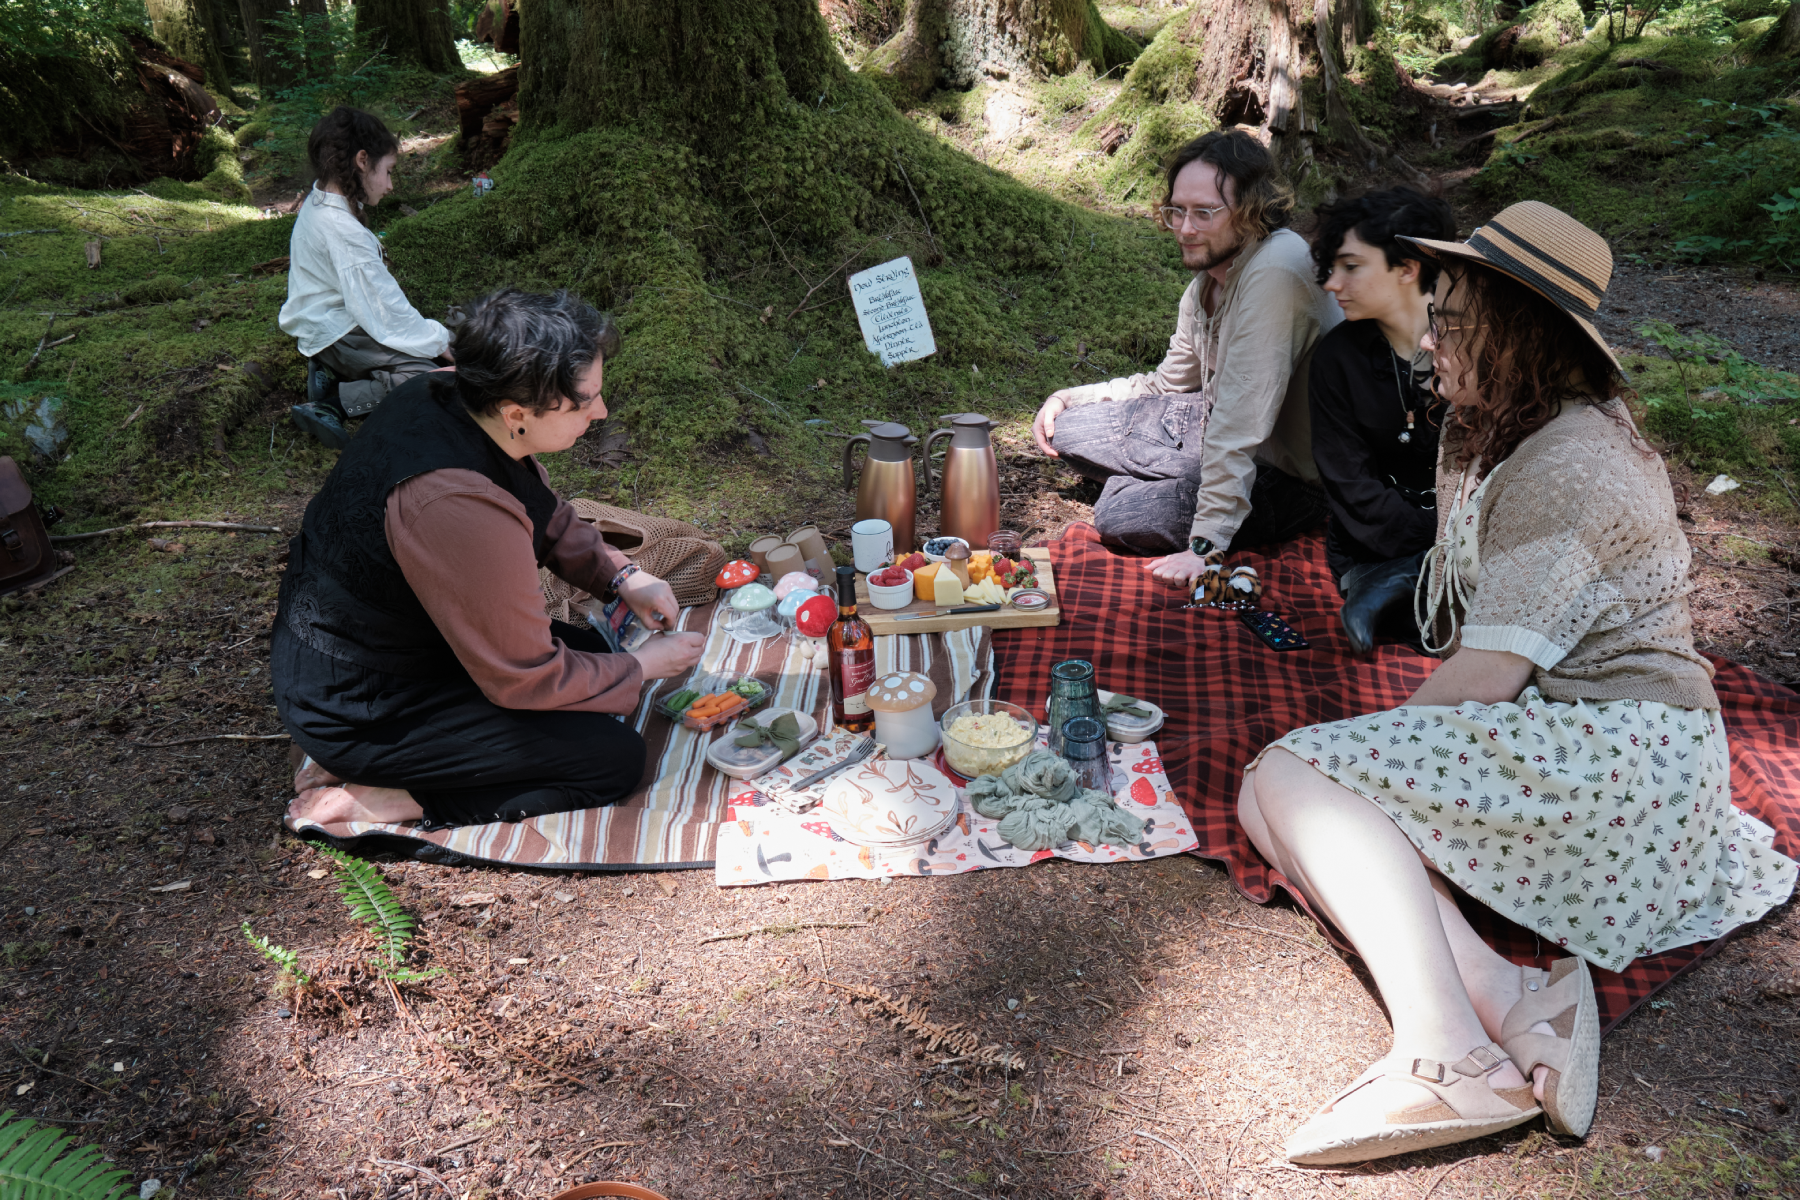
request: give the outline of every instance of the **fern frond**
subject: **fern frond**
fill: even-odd
[[[31,1119],[16,1119],[13,1109],[0,1114],[0,1196],[22,1200],[109,1200],[128,1195],[127,1172],[101,1161],[99,1148],[88,1144],[71,1150],[72,1138],[55,1126],[39,1125]]]
[[[311,982],[310,977],[299,969],[297,953],[272,942],[265,936],[255,935],[249,922],[245,920],[242,924],[242,930],[249,943],[266,959],[276,964],[293,976],[303,985]]]
[[[385,977],[395,978],[394,972],[400,969],[416,926],[415,918],[408,914],[374,865],[334,849],[327,848],[322,851],[336,864],[336,887],[353,918],[371,927],[378,939],[379,949],[386,962],[376,963]]]

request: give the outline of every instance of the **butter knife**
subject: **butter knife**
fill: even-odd
[[[996,603],[991,604],[964,606],[931,611],[898,615],[893,619],[900,621],[957,615],[998,611],[1003,605]]]

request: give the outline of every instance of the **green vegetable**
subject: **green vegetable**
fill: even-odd
[[[691,689],[685,689],[671,696],[667,702],[668,708],[674,711],[683,711],[699,698],[701,692]]]
[[[764,686],[757,680],[750,678],[744,678],[731,686],[730,691],[747,699],[754,699],[762,695],[765,690]]]

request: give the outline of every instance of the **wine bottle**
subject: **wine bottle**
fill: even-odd
[[[855,585],[856,573],[854,566],[841,566],[836,569],[838,593],[838,618],[829,628],[826,639],[833,701],[833,718],[837,728],[864,733],[874,727],[875,715],[868,702],[868,690],[874,681],[876,671],[873,633],[867,622],[858,616]]]

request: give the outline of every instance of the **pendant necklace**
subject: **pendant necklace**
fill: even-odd
[[[1397,396],[1405,415],[1407,428],[1398,434],[1398,441],[1402,444],[1409,444],[1412,440],[1416,416],[1413,408],[1408,402],[1400,377],[1400,365],[1397,354],[1390,343],[1389,349],[1395,372]],[[1407,374],[1410,382],[1411,366],[1409,361]]]

